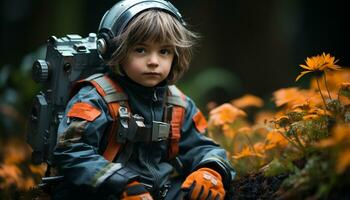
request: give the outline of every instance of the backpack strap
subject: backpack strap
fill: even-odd
[[[107,146],[103,154],[104,158],[112,162],[116,156],[121,148],[121,143],[116,142],[117,124],[117,119],[120,106],[127,107],[130,111],[130,108],[127,102],[128,98],[119,85],[107,76],[103,74],[95,74],[87,78],[79,81],[73,86],[73,91],[77,91],[82,85],[90,84],[94,86],[99,94],[100,94],[108,106],[109,111],[113,121],[110,131],[109,130],[107,141],[108,141]],[[175,158],[179,152],[179,143],[181,135],[181,129],[185,115],[185,111],[187,106],[186,97],[176,86],[172,85],[168,87],[169,92],[166,101],[167,105],[172,105],[171,114],[171,118],[170,123],[171,125],[169,141],[168,158],[171,159]]]
[[[117,119],[119,111],[120,106],[129,108],[127,102],[128,98],[126,94],[124,93],[122,89],[116,82],[112,80],[107,76],[103,74],[95,74],[87,78],[79,81],[78,81],[76,85],[73,87],[73,91],[78,89],[78,85],[83,85],[88,83],[94,86],[98,92],[107,104],[109,112],[113,120],[111,128],[108,134],[107,142],[107,146],[103,154],[103,156],[106,160],[113,161],[115,157],[118,153],[120,149],[121,144],[116,141],[117,123]]]
[[[167,102],[165,102],[169,105],[172,105],[171,118],[170,125],[171,123],[171,128],[168,153],[168,158],[170,159],[174,159],[177,155],[179,152],[179,143],[181,135],[181,129],[185,116],[185,112],[187,105],[186,101],[186,97],[176,86],[172,85],[168,87],[169,89],[169,94],[167,97]]]

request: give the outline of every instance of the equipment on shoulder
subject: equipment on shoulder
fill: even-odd
[[[69,92],[74,82],[96,73],[104,73],[107,69],[102,60],[98,55],[96,45],[97,38],[95,33],[90,33],[88,37],[84,38],[78,35],[67,35],[59,39],[52,35],[47,42],[46,60],[36,60],[33,65],[32,70],[33,79],[42,86],[42,90],[35,96],[32,107],[27,130],[27,141],[33,150],[32,155],[32,162],[35,164],[46,162],[50,165],[50,156],[56,143],[57,133],[58,126],[63,116],[66,105],[70,97]]]

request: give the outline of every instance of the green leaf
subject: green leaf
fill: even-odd
[[[294,166],[291,162],[287,161],[282,161],[276,158],[274,158],[267,166],[265,169],[264,174],[266,176],[275,176],[284,173],[292,172],[294,170]]]

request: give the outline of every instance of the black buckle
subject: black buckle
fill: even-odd
[[[135,142],[156,142],[166,140],[168,139],[170,130],[170,124],[168,123],[157,121],[153,121],[151,126],[146,127],[144,123],[144,119],[142,116],[135,114],[136,115],[131,115],[126,107],[121,106],[118,111],[119,113],[117,137],[117,142],[121,143],[125,143],[126,141]]]
[[[168,139],[170,130],[170,124],[168,123],[156,121],[153,121],[152,128],[152,141],[160,141]]]
[[[126,141],[126,137],[128,133],[129,125],[129,120],[130,116],[127,108],[122,106],[121,105],[118,111],[118,118],[119,116],[118,123],[117,138],[117,142],[121,143],[125,143]]]

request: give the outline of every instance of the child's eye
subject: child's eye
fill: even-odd
[[[160,53],[164,55],[168,55],[172,53],[173,52],[169,49],[162,49],[161,48]]]
[[[138,53],[144,53],[145,52],[145,48],[139,47],[137,48],[135,48],[134,51]]]

